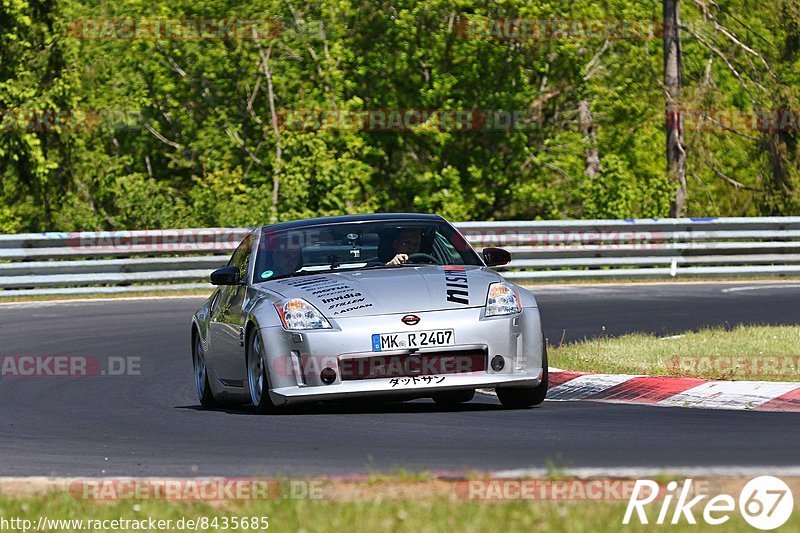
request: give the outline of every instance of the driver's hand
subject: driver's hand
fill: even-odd
[[[387,263],[387,265],[399,265],[407,262],[408,260],[408,255],[406,254],[396,254],[394,258]]]

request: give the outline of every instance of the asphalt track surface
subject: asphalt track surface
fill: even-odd
[[[474,401],[458,409],[444,410],[427,400],[385,405],[334,405],[311,408],[299,414],[258,416],[249,408],[211,411],[201,409],[195,397],[189,348],[189,319],[201,298],[0,305],[0,355],[83,355],[95,357],[141,357],[141,375],[78,377],[2,377],[0,385],[0,476],[35,475],[87,476],[302,475],[366,473],[402,467],[438,471],[544,468],[548,461],[562,467],[661,467],[799,466],[800,416],[792,413],[744,412],[602,404],[589,402],[550,402],[531,410],[503,411],[494,398],[478,395]],[[663,334],[706,326],[745,323],[791,324],[800,321],[800,282],[767,284],[678,284],[601,287],[553,287],[536,290],[550,341],[598,335],[604,326],[606,336],[641,330]]]

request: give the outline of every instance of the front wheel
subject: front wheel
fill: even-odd
[[[254,329],[250,332],[248,340],[246,352],[248,385],[250,394],[251,402],[259,413],[268,413],[276,411],[277,407],[272,401],[269,394],[269,382],[266,362],[264,361],[265,353],[264,346],[258,331]]]
[[[542,361],[543,372],[540,384],[533,386],[505,387],[497,387],[496,392],[499,400],[504,408],[511,409],[529,408],[541,404],[544,400],[546,396],[548,388],[548,375],[549,373],[546,347],[544,347]]]

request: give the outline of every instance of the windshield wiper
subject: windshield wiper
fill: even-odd
[[[388,269],[400,267],[406,267],[429,266],[441,266],[436,264],[430,263],[403,263],[395,265],[385,264],[367,266],[356,270],[385,269],[384,268]]]
[[[324,274],[334,270],[338,270],[346,266],[351,263],[335,263],[330,265],[328,269],[322,270],[303,270],[288,274],[273,277],[260,281],[272,281],[307,275],[318,274]],[[380,269],[388,269],[400,267],[436,266],[440,266],[432,263],[402,263],[397,265],[380,264],[356,268],[351,268],[346,270],[358,271]]]
[[[326,274],[334,270],[339,270],[351,263],[338,263],[330,265],[328,269],[310,270],[301,270],[293,273],[272,277],[263,281],[270,281],[307,275],[322,274]],[[363,267],[361,268],[354,268],[346,269],[347,271],[352,270],[361,270],[364,268],[373,268],[371,267]],[[316,266],[324,266],[322,265],[313,265]]]

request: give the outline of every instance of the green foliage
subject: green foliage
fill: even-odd
[[[275,0],[159,0],[151,1],[3,0],[0,11],[0,232],[193,226],[245,226],[309,216],[379,211],[435,211],[453,220],[652,217],[667,216],[674,189],[666,180],[661,39],[656,35],[649,39],[497,39],[463,34],[466,17],[549,19],[653,20],[661,17],[660,5],[610,1],[544,2],[467,0],[313,1],[295,5]],[[683,3],[683,20],[704,42],[684,33],[684,108],[696,110],[800,109],[800,12],[792,0],[755,8],[743,0],[727,0],[700,13],[698,4]],[[688,205],[690,215],[787,215],[800,213],[800,145],[797,130],[731,132],[716,127],[686,130]],[[426,125],[391,131],[352,127],[294,127],[287,116],[325,112],[332,118],[371,110],[413,110],[519,113],[515,127],[467,131]],[[84,19],[227,19],[280,21],[280,32],[262,39],[113,39],[108,26],[91,26]],[[73,116],[90,113],[76,124],[32,127],[23,113],[37,111]],[[590,104],[592,135],[585,134],[577,112],[580,101]],[[599,174],[589,178],[585,153],[595,149],[600,159]],[[740,44],[715,29],[713,19],[730,28]]]

